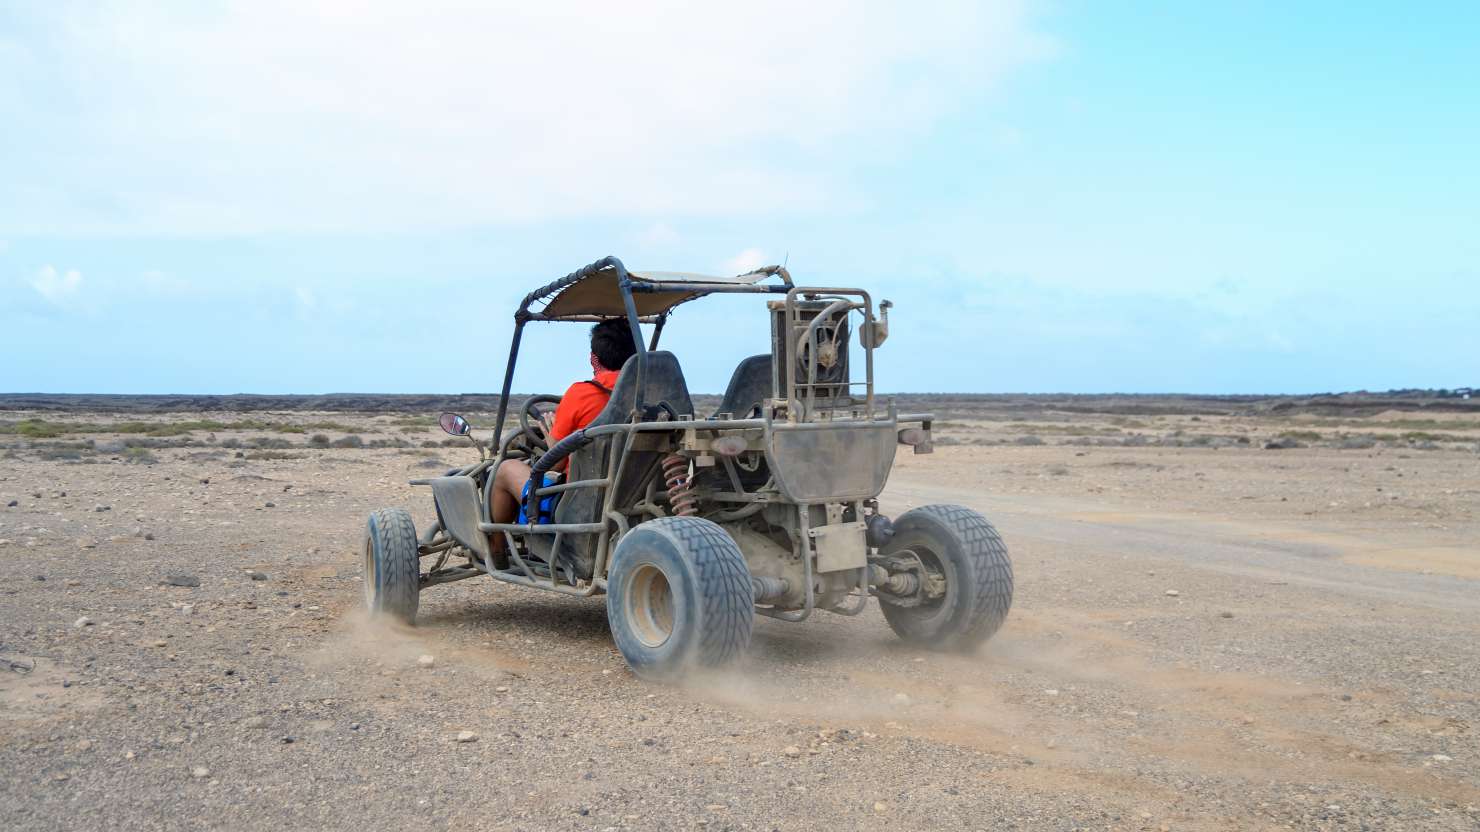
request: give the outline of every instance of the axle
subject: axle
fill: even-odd
[[[789,582],[783,578],[759,576],[752,576],[751,581],[755,603],[765,603],[784,596],[789,592]]]
[[[893,595],[902,596],[914,595],[919,589],[920,583],[918,578],[915,574],[907,572],[890,573],[885,567],[873,563],[869,566],[870,576],[870,586]]]

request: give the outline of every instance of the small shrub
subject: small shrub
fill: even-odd
[[[123,456],[125,463],[138,464],[153,464],[159,461],[147,448],[137,446],[126,447]]]
[[[1323,437],[1319,432],[1306,430],[1288,430],[1280,433],[1279,437],[1300,441],[1320,441]]]
[[[318,421],[304,424],[295,428],[294,432],[302,433],[306,430],[328,431],[349,433],[356,429],[354,426],[332,421]]]
[[[52,423],[39,419],[28,419],[15,422],[0,423],[0,433],[11,434],[32,438],[55,438],[68,432],[67,426]]]
[[[1045,444],[1043,439],[1036,435],[1026,435],[1018,437],[1015,441],[1015,444],[1025,446],[1037,446]]]
[[[309,437],[308,444],[315,447],[329,447],[331,440],[328,435],[321,433],[316,433]]]
[[[211,420],[187,420],[189,421],[161,423],[134,421],[94,426],[98,433],[140,434],[155,437],[172,437],[185,435],[197,430],[215,431],[228,428],[227,423]]]
[[[251,440],[250,444],[254,447],[260,449],[286,449],[292,447],[292,443],[285,439],[274,437],[256,437]]]
[[[152,448],[175,448],[198,447],[210,447],[211,443],[198,440],[190,436],[163,438],[155,437],[147,436],[131,436],[122,440],[125,445]]]
[[[331,443],[333,448],[350,449],[355,449],[364,447],[364,441],[359,435],[351,434],[336,440]]]
[[[1469,438],[1461,435],[1436,433],[1424,431],[1411,431],[1402,434],[1402,439],[1412,442],[1431,442],[1456,441],[1461,442],[1470,440]]]
[[[257,461],[264,460],[295,460],[305,458],[302,454],[289,452],[278,450],[261,450],[248,453],[246,459]]]

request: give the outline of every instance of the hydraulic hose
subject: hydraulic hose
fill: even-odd
[[[525,510],[526,517],[530,523],[538,522],[538,512],[539,498],[537,491],[544,486],[544,475],[577,450],[593,441],[585,435],[587,430],[583,428],[572,433],[558,442],[539,458],[531,468],[530,477],[525,496],[526,501]]]

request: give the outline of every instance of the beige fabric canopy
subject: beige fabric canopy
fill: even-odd
[[[548,299],[538,314],[551,318],[583,316],[624,316],[626,312],[619,286],[616,268],[607,267],[561,289]],[[633,281],[661,286],[665,284],[712,284],[717,287],[724,286],[754,285],[772,276],[768,273],[759,272],[731,277],[721,277],[690,273],[646,271],[628,273]],[[633,299],[638,316],[643,318],[664,313],[677,305],[708,293],[704,291],[675,291],[633,292]]]

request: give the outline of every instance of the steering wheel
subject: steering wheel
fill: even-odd
[[[543,420],[546,413],[553,412],[563,397],[555,395],[538,395],[528,398],[520,412],[520,424],[527,444],[531,449],[548,450],[549,444]]]

